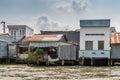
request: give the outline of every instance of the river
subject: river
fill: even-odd
[[[83,66],[36,66],[32,67],[34,66],[20,65],[0,65],[0,80],[120,80],[120,66],[106,67],[99,67]]]

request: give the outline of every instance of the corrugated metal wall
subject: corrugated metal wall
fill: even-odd
[[[112,44],[111,48],[112,48],[111,58],[114,59],[120,59],[120,44]]]
[[[11,58],[15,58],[16,56],[16,45],[9,45],[9,57]]]
[[[69,42],[79,42],[80,36],[80,32],[78,31],[41,31],[41,34],[62,34],[66,35],[67,38]]]
[[[58,55],[61,60],[76,60],[76,46],[68,45],[61,45],[63,46],[59,46],[58,51]]]
[[[0,40],[0,58],[7,57],[8,55],[8,46],[7,42],[1,42]]]

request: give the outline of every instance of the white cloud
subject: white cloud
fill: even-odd
[[[56,2],[54,6],[56,10],[65,12],[69,13],[78,12],[82,12],[87,11],[88,8],[90,3],[89,0],[70,0],[69,2],[67,1],[68,2],[64,1]]]
[[[41,30],[53,31],[58,30],[58,31],[61,30],[68,30],[69,28],[69,26],[62,25],[62,24],[54,20],[50,19],[50,17],[46,15],[41,15],[43,16],[40,16],[37,20],[36,26]]]

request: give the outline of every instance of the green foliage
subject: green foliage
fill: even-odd
[[[42,58],[43,53],[43,49],[36,49],[33,53],[29,53],[28,57],[28,61],[31,62],[36,62],[41,58]]]

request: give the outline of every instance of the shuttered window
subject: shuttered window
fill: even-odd
[[[93,50],[93,41],[85,41],[85,49],[88,50]]]
[[[98,50],[104,50],[104,41],[98,41]]]

